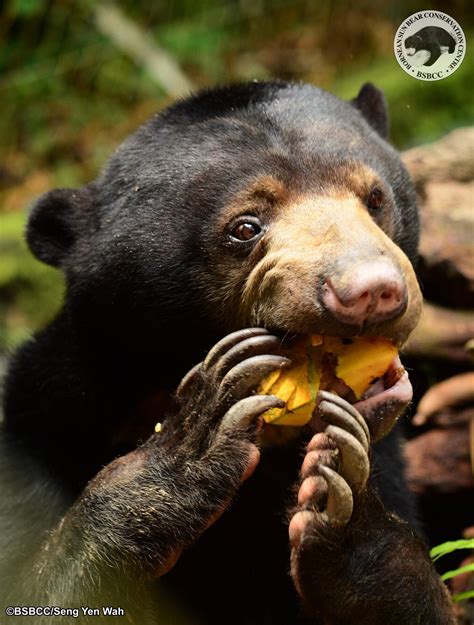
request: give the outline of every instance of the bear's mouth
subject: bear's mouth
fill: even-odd
[[[397,354],[393,359],[383,375],[373,380],[368,388],[358,400],[354,392],[342,379],[335,376],[335,364],[333,360],[328,367],[323,367],[323,374],[321,380],[321,388],[328,392],[333,392],[356,408],[366,421],[369,428],[372,443],[379,440],[388,434],[395,424],[398,418],[402,416],[412,401],[413,391],[408,374]],[[302,430],[300,426],[291,426],[279,427],[275,424],[264,424],[265,440],[270,443],[283,442],[298,437]],[[318,399],[311,420],[303,429],[309,428],[313,433],[324,431],[327,425],[321,418],[319,411],[319,401]],[[286,333],[284,341],[296,340],[300,335]]]
[[[371,436],[372,442],[379,440],[388,434],[400,416],[402,416],[412,401],[413,391],[409,377],[398,355],[396,355],[383,375],[373,380],[368,388],[358,400],[353,390],[341,379],[335,376],[335,364],[333,360],[328,368],[323,367],[323,376],[321,380],[321,388],[329,392],[333,392],[355,407],[367,422]],[[319,416],[318,400],[311,419],[308,424],[313,432],[320,432],[324,430],[326,425]],[[300,427],[266,425],[266,430],[301,431]],[[304,336],[299,334],[278,332],[274,330],[274,334],[281,334],[286,342],[290,342]]]
[[[372,441],[376,441],[384,437],[392,428],[397,420],[401,416],[412,400],[412,387],[407,373],[397,355],[392,361],[385,374],[372,382],[369,388],[358,401],[351,389],[345,385],[343,381],[336,378],[335,382],[327,390],[334,392],[354,406],[365,419],[369,428]],[[323,431],[327,425],[320,418],[317,404],[309,425],[313,431]]]
[[[397,355],[391,363],[385,374],[371,385],[369,389],[362,395],[361,399],[353,404],[367,422],[371,433],[372,440],[378,440],[387,434],[412,400],[413,392],[409,377]]]

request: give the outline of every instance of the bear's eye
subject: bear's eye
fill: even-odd
[[[232,232],[232,236],[239,240],[246,241],[250,240],[259,234],[261,230],[256,224],[250,223],[243,223],[234,228]]]
[[[368,198],[367,196],[366,204],[369,210],[376,212],[382,208],[384,198],[383,191],[378,187],[374,187],[369,193]]]
[[[255,216],[244,216],[237,222],[232,225],[229,231],[229,238],[231,242],[246,243],[257,239],[262,234],[263,230],[261,223]]]

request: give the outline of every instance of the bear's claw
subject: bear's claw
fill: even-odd
[[[223,417],[219,430],[219,434],[226,433],[238,428],[247,427],[253,423],[257,417],[266,411],[275,407],[280,408],[284,407],[285,403],[275,396],[268,396],[254,395],[256,396],[247,397],[239,401],[231,407]]]
[[[337,444],[340,454],[339,472],[341,476],[355,493],[360,493],[366,485],[370,469],[367,453],[357,439],[350,433],[336,426],[330,425],[324,430],[328,437]]]
[[[247,358],[252,356],[270,354],[278,350],[281,344],[281,340],[272,335],[258,335],[243,340],[232,347],[225,353],[221,357],[214,367],[215,374],[218,378],[222,378],[235,366],[243,361]]]
[[[365,452],[367,452],[369,447],[369,438],[366,432],[356,420],[341,407],[324,400],[319,405],[320,414],[322,421],[347,431],[350,434],[361,444]]]
[[[172,419],[165,422],[163,432],[176,428],[180,430],[183,426],[182,417],[189,437],[195,437],[201,441],[195,445],[201,450],[218,440],[222,441],[232,430],[239,429],[243,439],[254,441],[257,417],[271,408],[285,406],[284,402],[273,396],[252,395],[252,392],[264,376],[274,370],[290,364],[290,360],[276,354],[280,347],[280,339],[261,328],[251,328],[235,332],[223,338],[210,351],[205,359],[190,370],[184,377],[175,394],[178,411],[178,424]]]
[[[188,371],[182,379],[175,393],[175,399],[179,400],[183,400],[190,389],[196,381],[200,376],[201,369],[202,367],[202,363],[197,363],[193,368]]]
[[[285,357],[270,355],[258,355],[250,357],[234,366],[224,377],[220,385],[218,396],[219,400],[223,403],[233,402],[250,392],[253,388],[257,386],[265,375],[275,370],[289,365],[291,361]]]
[[[312,523],[329,525],[335,528],[346,525],[351,518],[354,506],[354,498],[362,493],[366,485],[370,470],[368,454],[370,439],[367,425],[361,415],[346,401],[334,394],[323,391],[319,395],[320,400],[319,409],[321,419],[328,424],[323,432],[315,434],[308,445],[306,456],[302,465],[298,501],[299,509],[290,521],[290,539],[293,547],[297,548],[300,541],[303,537],[307,526]]]
[[[370,435],[369,428],[365,420],[356,408],[348,402],[336,394],[326,391],[320,390],[318,395],[321,401],[326,401],[339,407],[347,414],[352,416],[364,431],[368,442],[370,442]]]
[[[349,521],[352,515],[353,507],[353,498],[351,490],[348,484],[342,476],[328,466],[322,465],[318,467],[318,472],[326,479],[328,490],[326,507],[325,511],[319,514],[320,520],[336,527],[346,525]]]
[[[207,369],[211,368],[224,354],[234,346],[246,339],[257,336],[267,335],[271,334],[263,328],[247,328],[245,329],[236,331],[226,336],[213,346],[207,355],[203,363],[204,368]]]

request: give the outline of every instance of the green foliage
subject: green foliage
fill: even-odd
[[[59,307],[63,294],[63,282],[59,273],[36,260],[29,251],[23,237],[24,215],[20,213],[7,213],[0,216],[0,349],[10,349],[26,338],[33,331],[41,327],[51,319]]]
[[[452,553],[458,550],[470,549],[474,549],[474,539],[461,539],[456,541],[448,541],[431,549],[430,554],[433,560],[436,561],[443,556],[447,554]],[[464,573],[474,572],[474,563],[472,563],[447,572],[442,575],[442,579],[446,581]],[[458,602],[469,599],[474,597],[474,590],[470,590],[453,596],[453,601]]]
[[[458,595],[453,596],[453,601],[457,603],[458,602],[474,598],[474,590],[470,590],[460,593],[456,594]]]
[[[335,93],[347,99],[354,96],[363,81],[370,81],[383,89],[389,104],[391,123],[391,139],[398,147],[403,148],[432,141],[455,128],[471,124],[474,117],[474,100],[471,93],[474,80],[474,56],[466,55],[462,65],[456,72],[444,80],[432,82],[417,81],[409,76],[390,58],[384,59],[343,76],[334,86]]]
[[[434,547],[430,550],[430,555],[433,561],[437,561],[440,557],[458,550],[467,549],[474,549],[474,539],[462,539],[454,541],[449,541]]]
[[[40,13],[42,9],[44,9],[45,4],[44,0],[11,0],[9,5],[9,9],[10,13],[18,17],[31,17],[36,15]]]
[[[459,568],[454,570],[449,571],[445,573],[442,575],[442,579],[445,581],[462,574],[474,571],[474,563]]]
[[[120,1],[120,8],[178,61],[196,85],[251,78],[284,77],[307,80],[334,90],[345,97],[353,97],[363,81],[372,80],[386,90],[392,113],[394,141],[401,146],[429,140],[472,119],[474,103],[469,91],[474,71],[473,55],[467,55],[460,69],[446,80],[430,83],[418,81],[405,74],[396,63],[392,49],[394,32],[404,14],[393,0],[382,11],[362,2],[360,8],[331,0],[317,3],[301,0],[222,2],[207,0],[194,3],[184,0],[172,3],[149,3]],[[31,168],[39,162],[55,167],[60,160],[85,159],[73,149],[84,126],[93,120],[108,129],[129,114],[131,108],[146,99],[155,99],[157,109],[164,101],[164,94],[146,73],[97,30],[94,21],[94,2],[66,0],[11,0],[0,14],[0,31],[7,43],[0,48],[0,94],[3,112],[0,123],[3,150],[20,145],[29,152]],[[457,6],[453,14],[461,20]],[[334,45],[336,39],[346,45]]]

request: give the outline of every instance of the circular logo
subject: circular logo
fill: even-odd
[[[436,81],[447,77],[458,69],[464,59],[466,48],[466,40],[462,29],[456,21],[447,14],[434,10],[424,10],[413,14],[404,21],[397,30],[394,41],[394,50],[397,61],[404,71],[416,79],[427,81]]]

